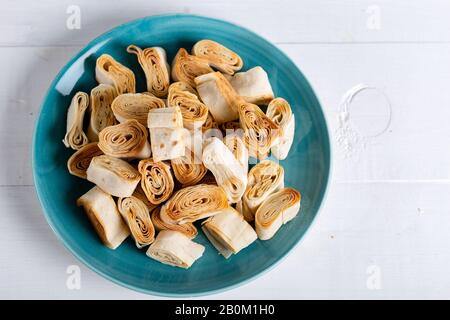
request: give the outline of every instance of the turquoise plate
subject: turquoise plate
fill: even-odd
[[[320,105],[310,85],[292,61],[280,50],[254,33],[243,28],[223,21],[197,16],[176,14],[143,18],[117,27],[92,41],[64,66],[51,85],[45,99],[36,125],[33,146],[33,168],[36,190],[48,222],[59,238],[74,255],[92,269],[107,278],[123,286],[150,294],[169,296],[193,296],[217,292],[246,282],[272,267],[294,248],[311,224],[324,198],[330,173],[330,143],[325,119]],[[130,238],[116,250],[110,250],[101,244],[83,211],[75,205],[76,199],[92,187],[91,183],[70,175],[66,168],[66,162],[73,151],[65,148],[62,142],[65,132],[67,109],[73,94],[80,90],[88,92],[96,85],[94,70],[96,58],[106,52],[136,72],[137,91],[145,91],[145,78],[134,56],[126,52],[126,47],[132,43],[141,47],[162,46],[167,50],[170,62],[180,46],[190,49],[195,42],[205,38],[216,40],[239,54],[244,60],[244,69],[261,66],[268,72],[275,95],[283,97],[290,102],[296,117],[296,133],[294,143],[287,160],[281,162],[285,169],[285,185],[294,187],[302,192],[302,207],[298,216],[284,227],[269,241],[257,241],[237,255],[225,260],[209,243],[202,233],[194,240],[206,246],[205,254],[188,270],[171,267],[148,258],[143,250],[138,250]]]

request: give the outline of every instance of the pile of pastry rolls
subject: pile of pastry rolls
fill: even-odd
[[[145,248],[148,257],[169,265],[188,268],[204,254],[204,246],[195,242],[199,227],[222,257],[229,258],[257,240],[270,240],[282,226],[299,213],[301,196],[298,190],[284,186],[284,168],[276,161],[285,159],[293,142],[295,130],[295,119],[289,104],[284,98],[275,98],[268,76],[264,69],[258,66],[244,72],[238,72],[244,65],[239,55],[213,40],[201,40],[194,45],[190,53],[181,47],[170,66],[164,49],[159,47],[146,48],[130,45],[126,51],[135,56],[145,75],[147,92],[136,93],[136,82],[134,72],[107,54],[100,55],[96,63],[95,74],[98,84],[90,93],[78,92],[72,98],[67,115],[67,129],[63,140],[64,146],[76,150],[67,163],[68,171],[73,175],[91,182],[96,185],[77,200],[77,205],[82,206],[102,242],[109,248],[115,249],[130,235],[138,248]],[[253,159],[256,164],[249,169],[249,164]],[[271,153],[275,161],[266,159]]]

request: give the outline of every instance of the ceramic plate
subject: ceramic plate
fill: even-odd
[[[326,190],[330,171],[330,143],[326,124],[321,107],[310,85],[294,63],[280,50],[254,33],[243,28],[223,21],[197,16],[176,14],[143,18],[117,27],[95,39],[66,64],[51,85],[45,99],[36,125],[33,146],[33,167],[36,189],[47,220],[58,237],[75,256],[92,269],[107,278],[126,287],[150,294],[169,296],[192,296],[213,293],[242,284],[272,267],[291,251],[303,236],[317,214]],[[104,53],[110,54],[123,64],[135,71],[138,92],[145,91],[145,77],[134,55],[126,53],[126,48],[130,43],[142,47],[161,46],[166,48],[170,62],[180,46],[190,49],[195,42],[206,38],[218,41],[239,54],[244,60],[244,70],[260,65],[268,72],[275,95],[289,100],[296,118],[296,131],[294,143],[287,159],[281,162],[285,169],[285,185],[298,189],[302,195],[302,205],[299,215],[280,230],[271,241],[257,241],[243,251],[227,260],[220,256],[200,231],[195,241],[206,246],[205,254],[188,270],[171,267],[148,258],[143,250],[138,250],[130,238],[114,251],[102,245],[82,209],[75,205],[76,199],[93,186],[90,182],[68,174],[66,163],[73,150],[65,148],[61,141],[65,133],[67,108],[74,93],[80,90],[88,93],[96,84],[94,68],[97,57]]]

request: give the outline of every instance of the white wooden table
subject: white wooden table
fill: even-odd
[[[293,59],[309,79],[324,107],[333,137],[334,151],[334,176],[324,208],[302,243],[277,267],[251,283],[223,293],[205,297],[213,299],[244,298],[450,298],[450,116],[450,2],[446,0],[406,0],[388,1],[364,0],[258,1],[226,0],[204,1],[93,1],[79,0],[61,1],[3,0],[0,15],[0,135],[1,166],[0,176],[0,298],[55,298],[60,299],[103,298],[155,299],[118,286],[102,278],[77,261],[59,242],[45,221],[34,191],[30,160],[32,132],[41,101],[52,79],[67,60],[92,38],[117,25],[142,16],[172,12],[184,12],[212,16],[240,24],[262,35],[277,45]],[[341,100],[346,92],[362,82],[378,90],[365,90],[356,95],[349,108],[349,119],[342,124],[338,121]],[[73,264],[80,267],[81,287],[77,289],[67,284]],[[80,10],[80,28],[70,19]]]

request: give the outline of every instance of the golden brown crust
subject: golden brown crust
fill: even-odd
[[[201,184],[184,188],[176,192],[163,206],[161,210],[161,218],[164,222],[181,224],[191,222],[214,215],[219,211],[229,207],[226,195],[222,188],[212,185]]]
[[[84,115],[89,105],[89,96],[84,92],[79,91],[75,94],[72,99],[67,114],[67,118],[66,133],[63,142],[66,147],[78,150],[90,142],[86,134],[83,130]]]
[[[93,142],[86,145],[77,151],[69,158],[67,163],[68,171],[73,175],[86,179],[87,175],[86,171],[90,164],[92,158],[104,154],[98,147],[97,143]]]
[[[207,60],[210,65],[215,68],[227,74],[232,75],[243,67],[243,61],[240,56],[231,50],[220,44],[211,40],[205,39],[198,42],[194,45],[192,49],[192,53],[196,56]]]
[[[147,86],[147,91],[156,96],[156,97],[163,98],[167,96],[168,90],[170,83],[170,74],[169,67],[166,60],[166,54],[163,48],[157,47],[142,49],[134,45],[127,46],[127,52],[135,54],[146,76]]]
[[[145,158],[150,156],[150,146],[148,140],[148,129],[138,122],[139,121],[132,119],[134,120],[128,120],[123,123],[105,128],[99,134],[99,140],[98,147],[106,154],[114,157],[125,158]]]
[[[149,245],[154,241],[155,237],[155,229],[151,220],[149,211],[146,205],[142,201],[132,196],[131,197],[119,198],[117,202],[117,206],[120,213],[122,217],[127,224],[135,241],[137,247],[140,248]]]
[[[194,80],[197,76],[208,73],[213,72],[213,69],[211,69],[207,61],[203,59],[189,54],[184,48],[180,48],[177,54],[174,59],[172,66],[172,78],[176,81],[180,81],[184,82],[188,84],[192,87],[195,87],[195,83]]]
[[[151,159],[147,159],[139,161],[138,170],[141,175],[141,186],[148,199],[151,203],[156,205],[160,204],[168,199],[172,195],[174,188],[174,182],[170,168],[170,166],[163,162],[155,162]]]
[[[195,238],[198,233],[197,228],[191,223],[179,224],[175,224],[167,223],[161,220],[160,213],[160,208],[158,207],[152,211],[151,215],[153,223],[155,227],[158,231],[165,230],[179,231],[180,232],[184,234],[191,239]]]
[[[100,131],[109,126],[117,124],[117,121],[111,108],[111,104],[116,97],[117,93],[116,89],[111,85],[105,84],[100,84],[92,89],[90,95],[90,119],[87,134],[90,141],[98,141],[98,135]]]
[[[118,62],[111,56],[107,54],[103,54],[96,60],[96,78],[99,83],[109,84],[114,86],[118,94],[129,93],[135,93],[135,77],[133,71]]]
[[[173,107],[178,106],[180,109],[182,114],[184,127],[190,129],[196,129],[201,127],[205,122],[207,118],[208,114],[208,107],[200,101],[197,95],[195,90],[186,83],[176,82],[171,84],[169,88],[167,103],[169,107]]]
[[[197,184],[205,175],[207,171],[206,167],[203,164],[200,159],[195,158],[195,153],[191,150],[186,150],[185,156],[174,159],[171,160],[171,163],[175,177],[183,186],[188,186]]]
[[[115,117],[122,123],[128,120],[136,119],[140,124],[146,126],[147,124],[148,112],[153,109],[158,108],[165,108],[166,106],[164,100],[148,94],[140,93],[133,93],[131,94],[123,94],[114,99],[112,103],[111,108],[113,112]]]
[[[266,116],[262,110],[256,105],[248,103],[241,99],[239,99],[236,104],[239,112],[241,126],[244,131],[243,139],[249,151],[250,156],[260,159],[266,158],[274,142],[278,140],[281,135],[279,126]]]

